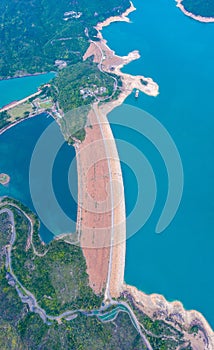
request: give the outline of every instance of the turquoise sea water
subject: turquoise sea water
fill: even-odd
[[[160,86],[160,95],[156,98],[140,94],[140,98],[136,101],[133,95],[126,99],[126,103],[142,108],[158,119],[167,129],[173,138],[178,148],[183,162],[185,181],[183,197],[181,204],[176,216],[170,226],[160,235],[155,234],[155,227],[163,207],[167,191],[167,177],[165,168],[159,154],[150,143],[141,136],[123,128],[112,125],[115,138],[121,138],[133,144],[146,155],[152,166],[157,180],[158,191],[155,209],[147,224],[127,242],[126,266],[125,277],[126,282],[135,286],[147,293],[161,293],[169,300],[181,300],[187,309],[196,309],[201,311],[214,328],[214,305],[213,301],[214,289],[213,269],[214,265],[213,249],[214,245],[214,188],[213,184],[214,172],[213,154],[214,146],[214,106],[213,102],[214,90],[214,47],[213,43],[214,33],[214,24],[204,24],[193,20],[187,17],[177,8],[174,0],[134,0],[137,11],[130,15],[133,24],[121,23],[114,23],[104,29],[103,34],[111,48],[121,55],[125,55],[132,50],[137,49],[141,52],[141,59],[130,64],[123,68],[124,72],[152,77]],[[123,174],[124,178],[127,213],[133,208],[137,195],[137,182],[133,173],[128,167],[123,165]],[[110,120],[113,124],[115,110],[110,116]],[[128,234],[131,234],[131,227],[127,227]]]
[[[53,78],[55,74],[53,73],[48,73],[46,74],[41,74],[41,75],[25,77],[16,79],[12,79],[0,81],[0,108],[3,106],[8,104],[15,100],[19,100],[37,91],[37,88],[41,85],[47,82]]]

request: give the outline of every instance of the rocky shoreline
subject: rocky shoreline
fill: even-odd
[[[214,23],[214,18],[212,17],[205,17],[198,15],[196,15],[192,13],[187,11],[184,6],[183,4],[183,0],[174,0],[177,2],[177,6],[186,16],[191,17],[191,18],[200,22],[209,23]]]
[[[133,6],[132,2],[130,7],[123,15],[110,18],[96,26],[98,33],[99,42],[91,42],[90,46],[85,54],[84,59],[86,59],[91,56],[94,56],[94,62],[101,64],[104,72],[112,73],[112,71],[109,67],[114,67],[114,73],[120,77],[123,85],[122,90],[117,100],[103,104],[100,109],[106,115],[112,111],[116,107],[122,104],[127,97],[132,93],[133,89],[137,88],[144,93],[156,97],[159,93],[159,86],[150,78],[146,78],[142,76],[134,76],[120,72],[122,67],[132,61],[140,58],[139,51],[132,51],[128,56],[124,57],[117,56],[114,51],[107,46],[107,42],[103,37],[101,31],[104,27],[114,22],[122,21],[129,22],[131,21],[126,16],[137,9]],[[180,323],[187,329],[194,324],[200,324],[201,333],[199,337],[195,337],[186,333],[187,340],[191,338],[192,344],[195,344],[195,348],[203,350],[205,349],[210,350],[214,349],[214,333],[210,326],[204,317],[200,312],[193,310],[185,310],[181,302],[176,301],[172,302],[168,302],[162,295],[155,294],[147,295],[133,287],[124,284],[124,292],[128,292],[133,298],[138,308],[154,319],[164,319],[172,317],[172,324]],[[102,60],[102,53],[103,51],[106,59]],[[142,79],[146,84],[142,84]],[[175,0],[181,3],[181,0]]]
[[[201,313],[195,310],[185,310],[181,302],[178,301],[170,302],[165,299],[163,295],[155,294],[148,295],[134,287],[129,285],[124,284],[124,288],[123,295],[140,310],[154,320],[163,320],[179,330],[182,328],[184,332],[185,337],[187,341],[191,341],[191,345],[193,346],[193,349],[204,350],[214,350],[214,333],[210,326],[204,317]],[[189,330],[192,326],[197,326],[199,330],[198,335],[191,334]]]

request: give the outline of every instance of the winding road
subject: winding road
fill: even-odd
[[[106,321],[104,316],[103,311],[107,310],[111,306],[115,306],[115,309],[105,314],[106,317],[110,317],[112,312],[116,313],[113,319],[115,319],[119,312],[124,312],[128,313],[133,324],[136,329],[139,333],[143,340],[148,350],[153,350],[150,344],[145,336],[142,332],[141,327],[134,313],[130,307],[126,302],[120,302],[112,300],[109,289],[108,288],[106,292],[110,298],[110,304],[103,306],[96,310],[90,310],[90,311],[81,309],[73,310],[69,310],[57,316],[52,316],[47,314],[44,309],[39,306],[37,301],[34,295],[30,291],[26,289],[18,279],[15,274],[12,268],[11,253],[14,244],[16,239],[16,234],[14,216],[13,211],[3,206],[8,205],[12,206],[17,209],[29,220],[30,226],[30,232],[31,238],[33,233],[33,225],[30,217],[21,209],[15,204],[11,203],[2,203],[0,198],[0,204],[2,208],[0,211],[0,215],[3,213],[7,213],[9,217],[11,224],[11,235],[10,242],[6,250],[6,267],[7,271],[12,277],[15,283],[15,287],[20,298],[23,303],[27,303],[31,312],[37,313],[42,319],[46,324],[48,319],[50,321],[58,321],[64,318],[70,321],[78,316],[78,313],[81,313],[87,316],[96,316],[100,321],[104,323],[108,321],[112,321],[111,317]],[[41,256],[45,255],[39,255],[34,249],[34,254]],[[113,239],[113,225],[112,227],[112,241]],[[32,243],[32,237],[31,239],[31,245]]]

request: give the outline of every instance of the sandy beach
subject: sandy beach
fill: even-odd
[[[195,20],[206,23],[212,23],[214,22],[214,18],[212,17],[204,17],[197,15],[196,15],[192,13],[187,11],[183,5],[183,3],[182,5],[183,0],[174,0],[177,2],[177,6],[186,16],[190,17]]]

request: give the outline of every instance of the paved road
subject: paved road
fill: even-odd
[[[109,78],[109,74],[103,70],[102,65],[103,61],[105,60],[105,56],[102,49],[101,48],[95,41],[91,40],[88,40],[92,43],[98,48],[101,54],[101,57],[100,61],[98,65],[98,69],[104,74],[108,75]],[[103,102],[112,98],[115,94],[118,87],[118,82],[117,78],[116,78],[112,76],[111,77],[114,81],[114,88],[113,92],[111,96],[108,96],[103,99],[99,99],[100,102]]]
[[[52,316],[47,314],[44,309],[39,306],[35,297],[30,291],[25,288],[15,275],[12,268],[11,255],[12,248],[14,243],[16,239],[16,234],[14,218],[13,212],[9,208],[0,209],[0,214],[7,213],[9,217],[11,224],[11,234],[10,243],[7,247],[6,254],[6,267],[16,284],[16,289],[19,296],[23,303],[27,303],[29,307],[30,311],[37,313],[42,318],[44,322],[48,323],[47,320],[52,321],[56,320],[58,321],[64,318],[71,320],[77,317],[79,313],[89,316],[96,315],[102,323],[106,320],[98,317],[103,315],[103,311],[108,308],[107,306],[101,307],[97,310],[93,310],[89,311],[81,309],[73,310],[69,310],[57,316]],[[134,326],[137,330],[142,338],[148,350],[153,350],[150,344],[145,336],[142,332],[141,327],[134,313],[130,307],[126,302],[118,302],[111,299],[110,293],[108,288],[107,292],[110,298],[110,303],[108,307],[114,305],[118,308],[116,315],[120,312],[127,312]],[[30,223],[32,225],[30,217],[16,205],[11,203],[10,205],[15,207],[19,210],[26,216]],[[119,310],[120,305],[123,305],[126,310]],[[113,230],[114,224],[112,227],[112,237],[114,232]],[[31,230],[30,235],[32,232],[33,226],[31,226]],[[111,314],[112,310],[108,313]],[[111,267],[111,265],[108,266]],[[106,287],[109,288],[109,286]]]
[[[111,204],[111,231],[110,250],[110,254],[108,272],[106,287],[105,294],[105,300],[110,300],[110,304],[113,305],[122,305],[126,308],[132,322],[135,327],[139,333],[143,340],[145,345],[146,345],[148,350],[152,350],[152,348],[149,342],[146,337],[142,332],[141,327],[138,321],[136,316],[129,305],[125,302],[117,302],[113,301],[113,300],[110,293],[110,284],[112,265],[113,252],[114,242],[114,196],[112,182],[112,174],[110,162],[110,156],[108,146],[106,143],[106,139],[103,131],[102,124],[100,119],[98,109],[97,111],[96,107],[93,109],[97,119],[101,132],[103,141],[105,146],[106,158],[108,163],[109,181],[110,188]]]
[[[114,196],[112,182],[112,174],[110,162],[110,156],[108,146],[106,145],[106,141],[103,130],[102,124],[97,110],[94,108],[93,110],[96,116],[101,132],[102,136],[102,141],[103,139],[105,149],[106,157],[108,165],[109,181],[110,188],[111,208],[111,231],[110,248],[110,252],[109,263],[107,279],[106,285],[105,296],[105,300],[107,300],[107,299],[111,302],[112,302],[112,298],[110,292],[110,282],[112,266],[113,249],[114,241]]]

